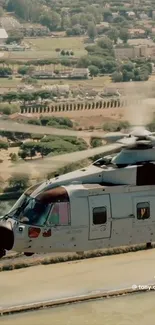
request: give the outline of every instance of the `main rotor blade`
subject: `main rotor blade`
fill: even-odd
[[[55,171],[62,167],[67,166],[68,164],[77,162],[94,156],[100,154],[110,154],[118,151],[122,148],[122,144],[110,144],[112,145],[107,145],[100,147],[81,151],[75,152],[68,154],[64,154],[52,157],[46,157],[37,161],[34,162],[34,160],[25,162],[17,163],[17,165],[9,168],[8,167],[7,172],[10,174],[28,174],[32,173],[40,175],[45,175],[46,173]],[[5,171],[2,172],[5,173]]]
[[[139,138],[135,137],[132,137],[130,138],[124,138],[117,141],[117,143],[119,143],[125,145],[134,145],[135,144],[137,139]]]
[[[29,124],[19,123],[11,121],[1,120],[0,123],[0,130],[3,131],[7,131],[24,133],[39,134],[48,135],[67,136],[86,137],[91,138],[89,137],[103,138],[104,136],[104,132],[94,132],[76,131],[72,130],[55,128],[46,126],[40,126]]]
[[[123,138],[128,136],[130,134],[127,134],[119,132],[110,132],[105,134],[104,133],[103,138],[106,142],[107,141],[115,142]]]
[[[154,145],[155,141],[155,136],[154,136],[150,135],[152,136],[147,136],[147,139],[151,141]]]

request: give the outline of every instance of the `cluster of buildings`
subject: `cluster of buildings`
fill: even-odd
[[[138,46],[120,47],[114,49],[115,57],[118,60],[130,59],[134,59],[142,57],[147,58],[151,57],[153,60],[155,57],[155,44],[154,46],[144,45],[136,45]]]
[[[42,68],[33,72],[31,76],[34,78],[39,79],[89,79],[90,77],[90,73],[89,69],[85,68],[78,68],[64,69],[57,71],[53,71],[55,70],[51,69],[44,67],[46,68]]]

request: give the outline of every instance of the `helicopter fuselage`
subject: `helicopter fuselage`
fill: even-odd
[[[78,252],[128,245],[144,243],[155,241],[155,234],[154,230],[155,218],[155,163],[152,161],[155,153],[154,148],[143,150],[122,150],[121,153],[113,158],[108,156],[96,162],[88,167],[57,177],[48,181],[37,184],[28,189],[19,199],[8,213],[0,220],[0,256],[7,250],[12,250],[29,254],[33,253],[68,252]],[[133,165],[135,161],[134,156],[136,152],[137,164]],[[139,161],[138,156],[143,161],[143,156],[146,161],[142,162]],[[125,168],[120,166],[129,163]]]
[[[14,240],[8,249],[19,252],[34,253],[69,252],[77,252],[122,246],[132,245],[151,242],[155,241],[155,234],[154,230],[155,218],[155,185],[144,185],[140,186],[134,185],[113,185],[109,186],[96,184],[74,184],[65,186],[61,186],[41,192],[36,197],[32,194],[24,193],[10,213],[8,218],[3,218],[3,222],[12,226]],[[2,243],[3,234],[0,228],[0,241],[1,249],[6,249]],[[8,233],[4,238],[10,242]]]

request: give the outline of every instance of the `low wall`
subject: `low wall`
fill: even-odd
[[[33,114],[33,113],[37,114],[48,113],[58,112],[77,111],[91,110],[98,109],[102,109],[113,108],[124,107],[130,104],[127,100],[118,98],[120,99],[110,99],[95,101],[87,101],[65,102],[53,103],[55,102],[40,104],[30,104],[21,106],[21,113],[24,114],[29,113]],[[137,105],[140,101],[136,101]]]

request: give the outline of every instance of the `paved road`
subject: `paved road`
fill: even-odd
[[[64,297],[80,295],[85,293],[89,293],[94,291],[118,289],[130,287],[134,284],[146,284],[155,282],[155,250],[153,250],[105,257],[73,262],[59,264],[47,266],[38,266],[26,269],[17,270],[8,272],[2,272],[0,275],[0,285],[1,291],[0,306],[1,308],[46,300],[64,298]]]

